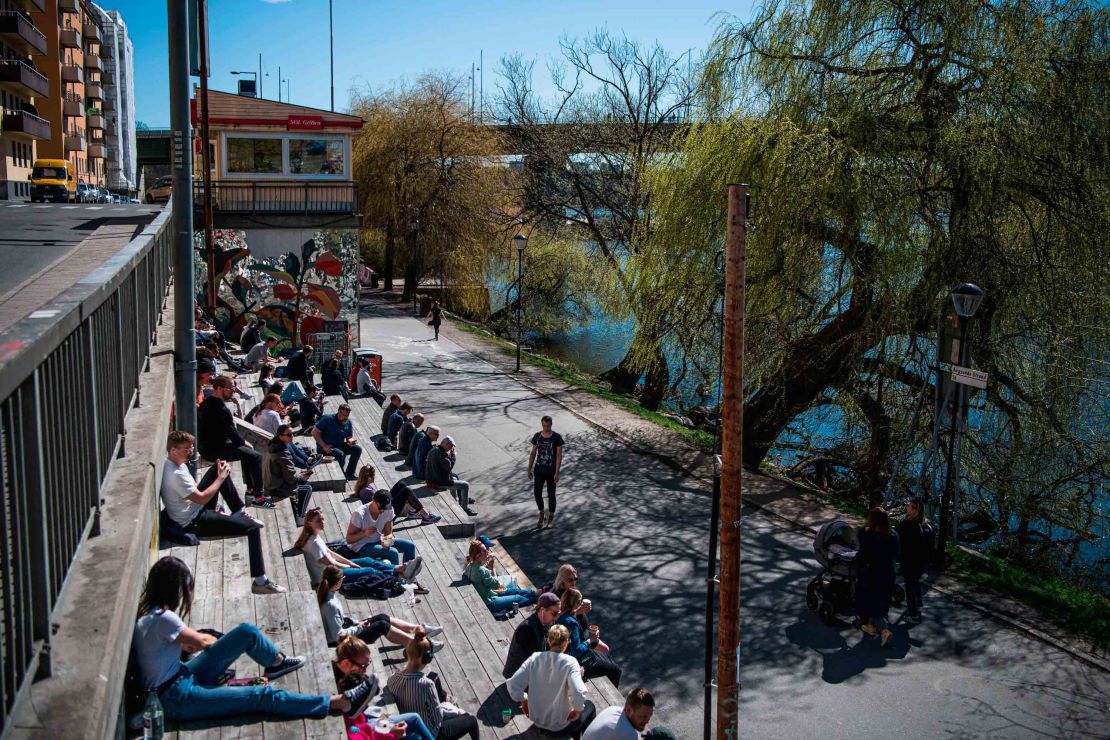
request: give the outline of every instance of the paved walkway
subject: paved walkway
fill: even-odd
[[[385,354],[384,390],[398,392],[460,443],[458,473],[471,481],[486,530],[497,536],[534,583],[551,581],[560,562],[574,562],[582,577],[582,590],[595,604],[596,620],[626,673],[625,688],[644,683],[660,695],[659,718],[685,738],[700,737],[703,610],[709,504],[705,457],[673,435],[624,410],[530,368],[514,378],[508,356],[447,323],[441,342],[432,341],[430,328],[391,306],[375,303],[366,308],[362,341]],[[804,606],[804,586],[815,571],[809,531],[758,509],[747,512],[744,523],[743,606],[744,660],[742,714],[742,737],[880,737],[902,732],[920,737],[965,736],[1103,737],[1110,694],[1110,674],[931,592],[926,598],[927,621],[910,631],[899,624],[892,649],[884,651],[849,628],[837,631],[824,627]],[[546,412],[568,440],[556,529],[535,530],[536,509],[525,474],[529,438]],[[583,416],[616,431],[616,437],[583,420]],[[664,450],[680,464],[658,458]]]

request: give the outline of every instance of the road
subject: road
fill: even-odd
[[[72,253],[77,245],[97,228],[107,222],[121,223],[133,220],[139,231],[160,210],[159,206],[140,205],[80,204],[32,204],[28,202],[0,201],[0,263],[5,267],[0,272],[0,299],[50,265]]]
[[[463,346],[478,340],[447,327],[448,338],[431,342],[431,328],[380,303],[363,309],[362,343],[384,353],[384,390],[399,393],[459,443],[457,473],[471,482],[483,532],[504,545],[535,584],[551,582],[560,563],[572,562],[579,571],[582,591],[595,605],[593,618],[625,672],[622,689],[644,684],[657,693],[656,721],[686,740],[701,737],[704,583],[710,498],[702,487],[651,456],[634,451],[469,353]],[[897,623],[892,646],[884,650],[846,625],[841,631],[825,627],[804,605],[805,584],[816,571],[809,534],[750,510],[743,521],[742,614],[743,652],[741,734],[742,738],[1037,737],[1105,737],[1110,721],[1110,676],[1063,652],[1028,638],[932,593],[925,597],[926,622],[911,629]],[[556,528],[535,530],[536,509],[525,470],[530,438],[546,413],[567,440]],[[635,416],[622,429],[635,428]]]

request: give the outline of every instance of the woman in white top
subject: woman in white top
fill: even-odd
[[[370,502],[359,507],[352,512],[345,539],[347,546],[359,557],[384,558],[395,564],[410,561],[416,557],[416,544],[408,540],[393,536],[393,520],[395,516],[389,492],[382,489],[375,493],[373,498]]]
[[[320,583],[325,566],[332,565],[340,568],[345,578],[354,579],[370,574],[395,575],[399,577],[402,583],[413,580],[422,568],[422,560],[418,557],[403,565],[394,565],[371,557],[349,559],[331,549],[323,537],[325,522],[320,508],[314,508],[306,513],[303,528],[294,546],[305,554],[311,581],[314,587]],[[417,593],[428,593],[423,589],[418,587]]]
[[[413,632],[418,628],[423,629],[428,636],[438,635],[443,632],[443,627],[436,625],[419,625],[406,622],[383,613],[361,620],[356,620],[345,614],[337,596],[344,579],[343,571],[338,566],[330,565],[325,567],[317,590],[317,597],[329,646],[335,646],[341,637],[346,635],[355,636],[364,642],[371,643],[383,637],[395,644],[405,646],[413,639]],[[433,646],[438,649],[443,647],[443,643],[433,641]]]
[[[260,406],[259,412],[254,416],[253,424],[274,436],[279,426],[283,424],[282,414],[284,411],[284,407],[279,396],[270,392],[264,398]]]

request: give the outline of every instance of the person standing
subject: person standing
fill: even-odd
[[[892,530],[887,512],[879,506],[869,512],[866,525],[859,537],[859,547],[854,562],[858,568],[856,591],[856,607],[862,630],[867,636],[879,636],[882,647],[887,647],[893,635],[888,627],[887,617],[895,586],[895,562],[899,556],[899,535]]]
[[[594,705],[587,698],[587,690],[577,661],[565,652],[569,642],[569,633],[564,626],[555,624],[547,632],[547,651],[533,653],[506,683],[506,688],[513,701],[522,702],[524,712],[532,721],[534,726],[543,736],[572,737],[579,740],[584,730],[593,721],[596,711]]]
[[[933,530],[925,516],[923,499],[913,497],[906,505],[906,518],[895,528],[900,542],[900,557],[901,569],[906,591],[908,620],[916,622],[921,620],[922,601],[921,578],[927,568],[933,553]]]
[[[541,418],[541,431],[534,434],[531,441],[532,448],[530,453],[528,465],[528,478],[534,482],[533,491],[539,512],[538,528],[553,527],[556,513],[556,489],[563,456],[564,438],[552,429],[553,423],[552,417],[546,415]],[[546,483],[548,498],[548,512],[545,520],[545,511],[542,490]]]
[[[430,324],[434,330],[435,340],[438,341],[439,337],[440,327],[442,323],[442,308],[439,301],[434,301],[431,307],[431,317]]]

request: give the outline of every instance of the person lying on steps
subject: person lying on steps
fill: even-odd
[[[337,596],[344,579],[343,569],[333,565],[329,565],[324,568],[317,590],[317,598],[329,647],[333,646],[345,636],[354,636],[367,643],[372,643],[384,637],[394,644],[404,646],[413,639],[414,630],[421,628],[429,638],[443,632],[442,626],[409,623],[385,614],[378,614],[362,620],[355,620],[345,614]],[[433,647],[438,650],[443,647],[443,642],[432,641]]]

